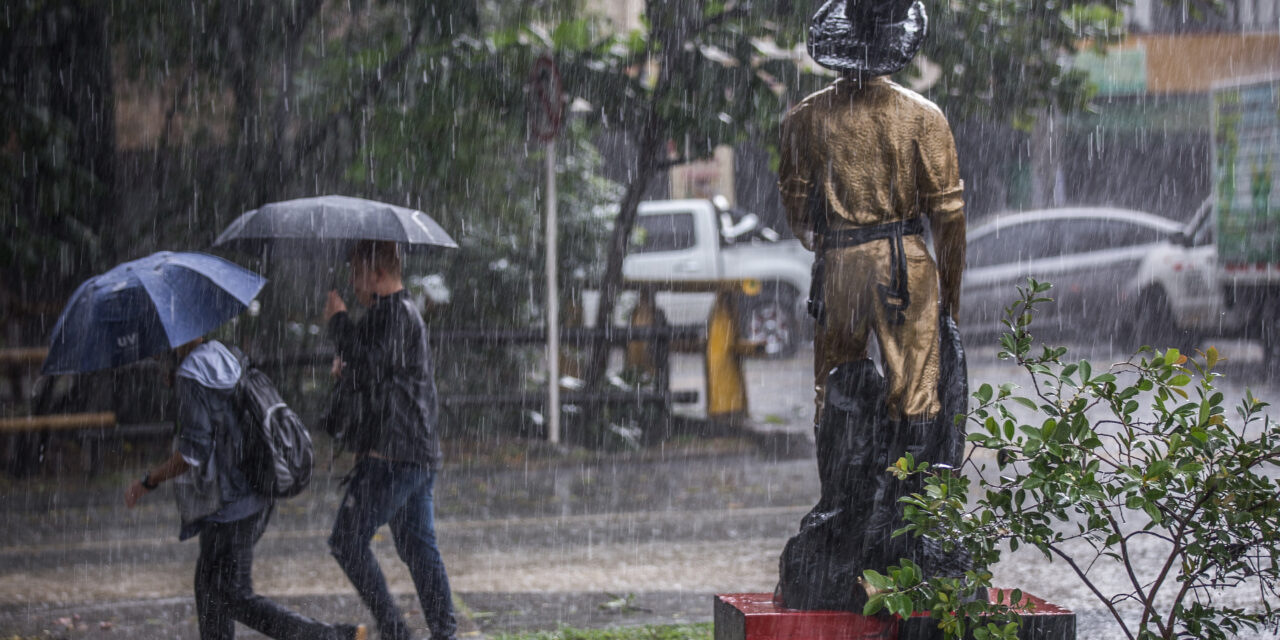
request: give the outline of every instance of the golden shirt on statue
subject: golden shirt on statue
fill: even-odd
[[[780,150],[779,187],[791,227],[807,248],[814,249],[811,194],[823,193],[830,212],[828,224],[832,230],[865,227],[927,215],[931,224],[943,299],[958,310],[959,283],[964,264],[965,235],[962,188],[953,137],[945,116],[932,102],[886,78],[880,76],[861,83],[845,77],[806,98],[790,111],[783,123]]]

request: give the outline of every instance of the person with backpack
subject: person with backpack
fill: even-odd
[[[180,346],[160,357],[164,382],[177,394],[176,449],[166,461],[148,471],[142,478],[131,483],[124,497],[129,509],[162,483],[173,479],[181,518],[180,540],[198,536],[200,548],[196,568],[194,589],[201,640],[226,640],[235,637],[235,621],[276,639],[365,640],[368,630],[362,625],[323,623],[290,610],[252,591],[253,548],[268,524],[274,508],[274,497],[257,491],[243,462],[249,449],[263,446],[254,439],[253,425],[247,425],[241,392],[241,381],[247,369],[241,357],[220,342],[197,339]]]
[[[437,430],[437,400],[432,361],[424,321],[403,288],[399,250],[395,242],[361,240],[348,255],[352,287],[359,302],[368,309],[358,323],[352,320],[339,293],[330,290],[323,314],[338,353],[335,370],[339,377],[331,403],[327,429],[357,455],[329,542],[330,550],[375,618],[382,640],[408,640],[410,633],[369,545],[377,528],[388,523],[399,555],[409,568],[432,639],[445,640],[456,637],[456,623],[447,573],[437,545],[433,518],[433,484],[442,459]]]

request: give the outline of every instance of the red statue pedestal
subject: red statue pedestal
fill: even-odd
[[[887,616],[868,616],[842,611],[813,611],[789,609],[774,604],[770,593],[716,594],[714,606],[714,640],[895,640],[901,636],[928,637],[927,629],[936,627],[936,622],[923,613],[906,620]],[[1018,611],[1021,620],[1019,638],[1043,640],[1075,640],[1075,613],[1025,593]],[[1009,599],[1011,590],[996,589],[988,592],[992,602],[997,602],[997,598]]]

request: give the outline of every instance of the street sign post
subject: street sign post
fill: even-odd
[[[564,106],[561,78],[553,60],[545,55],[537,59],[528,79],[529,115],[530,130],[545,146],[546,180],[546,309],[548,393],[547,412],[547,440],[554,444],[560,442],[559,361],[559,319],[557,275],[557,233],[555,163],[555,140],[561,128]]]

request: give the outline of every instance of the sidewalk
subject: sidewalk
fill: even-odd
[[[771,591],[777,580],[777,556],[819,494],[813,452],[760,447],[768,438],[742,436],[677,438],[662,446],[630,453],[564,452],[539,442],[493,439],[480,442],[449,442],[448,464],[436,484],[437,527],[464,632],[480,634],[554,629],[563,625],[593,628],[711,621],[713,593]],[[74,477],[17,482],[0,479],[0,638],[196,638],[190,582],[197,548],[191,543],[178,543],[171,495],[158,495],[138,509],[124,510],[119,497],[131,469],[90,482]],[[345,471],[344,460],[332,466],[322,453],[311,490],[282,504],[257,550],[254,582],[259,592],[325,621],[368,621],[366,612],[330,556],[325,542],[341,495],[337,483]],[[1079,638],[1120,640],[1123,636],[1100,603],[1069,574],[1069,569],[1024,548],[993,568],[998,586],[1018,587],[1077,612]],[[756,424],[782,431],[789,441],[802,442],[811,429],[811,396],[802,387],[811,354],[788,361],[749,361],[747,372]],[[410,581],[385,529],[372,544],[394,593],[418,633],[426,635]],[[969,370],[974,383],[1018,379],[990,353],[977,349]],[[1215,602],[1251,604],[1244,593],[1215,596]],[[690,374],[678,388],[690,388],[699,382]],[[1259,391],[1261,397],[1275,397],[1273,385]]]
[[[715,591],[770,590],[776,573],[776,554],[817,490],[810,457],[759,450],[758,438],[744,436],[684,441],[633,453],[553,455],[534,446],[512,448],[525,453],[507,460],[491,442],[486,456],[470,455],[459,442],[437,485],[438,531],[453,585],[463,637],[561,628],[710,622]],[[124,510],[119,497],[126,470],[88,480],[4,481],[0,495],[0,638],[198,638],[191,591],[196,545],[176,542],[176,514],[166,489],[135,510]],[[309,491],[282,503],[255,554],[256,591],[324,621],[372,622],[327,551],[325,541],[340,495],[337,484],[346,468],[322,463]],[[384,529],[372,545],[411,627],[423,638],[428,634],[409,580]],[[239,638],[263,637],[238,625]]]
[[[671,591],[628,595],[597,592],[505,593],[456,593],[460,638],[477,638],[496,634],[558,629],[563,626],[589,628],[710,622],[712,593]],[[19,612],[0,605],[0,638],[58,638],[68,640],[106,640],[163,638],[177,640],[198,640],[194,602],[188,597],[143,601],[103,603],[73,606],[33,606]],[[275,599],[296,611],[327,621],[343,621],[373,624],[359,599],[354,595],[338,596],[284,597]],[[429,636],[413,595],[403,594],[397,598],[416,637]],[[256,639],[266,637],[237,624],[237,638]]]

